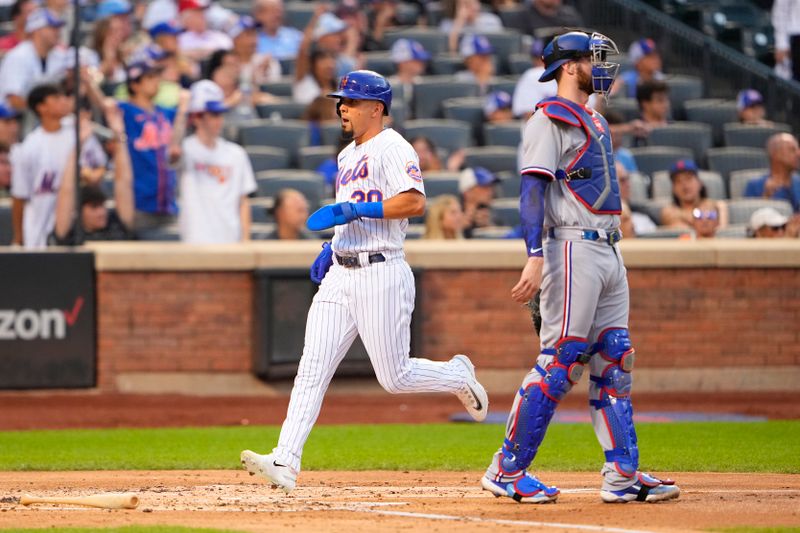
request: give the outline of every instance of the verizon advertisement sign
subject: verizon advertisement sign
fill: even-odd
[[[95,309],[93,257],[91,253],[10,253],[0,253],[0,272],[4,289],[0,295],[0,389],[91,387],[95,382]]]

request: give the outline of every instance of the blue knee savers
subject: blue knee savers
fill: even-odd
[[[592,350],[610,364],[604,370],[602,376],[591,376],[591,380],[600,390],[600,399],[591,399],[589,404],[596,409],[603,411],[603,415],[613,442],[614,448],[605,452],[606,461],[614,463],[618,472],[627,477],[634,476],[638,468],[638,452],[637,439],[632,417],[633,413],[632,405],[629,397],[632,383],[631,371],[633,367],[635,354],[626,329],[611,329],[603,332]]]
[[[538,365],[534,368],[543,378],[519,389],[520,400],[512,433],[504,442],[503,451],[504,458],[501,464],[503,471],[511,473],[523,470],[529,466],[536,454],[558,403],[580,378],[585,364],[591,356],[588,352],[588,345],[585,339],[569,337],[559,340],[554,348],[542,349],[544,355],[554,355],[554,360],[545,369]]]

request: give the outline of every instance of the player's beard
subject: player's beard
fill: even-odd
[[[593,79],[591,73],[587,74],[584,69],[578,69],[578,89],[585,93],[591,95],[594,91]]]
[[[341,138],[344,140],[352,140],[354,137],[352,125],[352,123],[350,123],[349,128],[346,128],[343,123],[341,129]]]

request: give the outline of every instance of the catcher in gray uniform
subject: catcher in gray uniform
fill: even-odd
[[[558,95],[541,101],[523,132],[522,179],[520,209],[529,258],[518,283],[512,290],[512,298],[521,303],[528,302],[541,286],[541,348],[536,365],[524,379],[508,419],[504,443],[494,456],[482,480],[482,487],[498,496],[507,496],[519,502],[543,503],[557,500],[559,489],[545,485],[527,471],[538,450],[557,405],[590,365],[590,413],[595,432],[605,454],[600,495],[603,502],[658,501],[677,498],[681,490],[670,480],[662,480],[638,470],[639,457],[630,396],[634,353],[628,334],[629,293],[625,269],[618,245],[621,204],[608,125],[600,114],[585,106],[591,93],[607,96],[620,65],[606,61],[606,55],[619,53],[615,42],[602,35],[573,31],[557,36],[544,50],[545,71],[539,81],[557,80]]]

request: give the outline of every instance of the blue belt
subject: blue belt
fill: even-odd
[[[604,231],[605,235],[602,235],[600,231],[593,229],[567,228],[559,228],[549,227],[547,233],[550,238],[558,238],[562,239],[575,240],[579,239],[597,242],[604,242],[612,246],[621,240],[623,234],[618,230]]]
[[[342,266],[346,268],[360,268],[361,266],[358,256],[343,256],[338,254],[334,254],[338,263]],[[368,261],[370,264],[375,263],[385,262],[386,260],[385,256],[380,253],[368,255]]]

